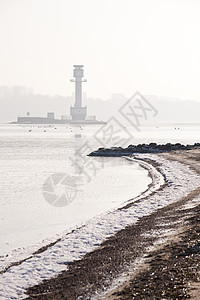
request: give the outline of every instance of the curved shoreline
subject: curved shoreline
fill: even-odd
[[[130,207],[124,207],[116,211],[110,212],[105,215],[98,216],[95,220],[91,220],[81,228],[76,230],[49,249],[42,253],[34,257],[30,260],[21,264],[20,268],[24,275],[22,278],[17,267],[11,269],[9,273],[9,280],[14,283],[14,279],[18,278],[24,282],[23,287],[32,286],[29,275],[31,274],[33,280],[39,282],[42,277],[49,281],[48,286],[52,286],[54,297],[55,295],[54,284],[57,285],[57,280],[61,280],[62,276],[67,276],[68,272],[72,272],[72,269],[76,270],[75,274],[77,275],[77,266],[85,262],[92,257],[97,257],[97,253],[101,253],[106,245],[110,244],[113,239],[127,231],[129,227],[137,228],[137,222],[139,222],[158,211],[177,201],[177,194],[176,189],[179,188],[179,182],[175,183],[177,174],[182,179],[183,189],[180,193],[180,197],[194,189],[199,183],[196,179],[196,175],[193,171],[179,163],[167,161],[157,155],[153,158],[147,155],[139,158],[149,159],[153,159],[160,162],[161,171],[166,172],[166,176],[168,183],[163,190],[159,190],[157,193],[153,193],[141,201],[137,201],[137,203],[130,203]],[[29,295],[34,295],[36,290],[42,291],[46,283],[39,286],[29,289]],[[67,287],[68,291],[73,288],[73,284],[69,280]],[[54,271],[49,273],[48,277],[46,274],[49,270],[48,265]],[[190,186],[190,178],[193,179],[193,187]],[[64,269],[66,269],[66,263],[69,269],[58,275]],[[72,254],[73,249],[76,244],[76,253]],[[40,268],[40,275],[34,270]],[[175,175],[172,173],[175,167],[177,171]],[[3,277],[5,281],[8,275],[5,273]],[[81,237],[80,244],[77,244],[77,240]],[[34,269],[31,268],[30,261],[34,265]],[[23,297],[24,290],[19,291]],[[48,299],[60,299],[58,298],[51,298],[48,294]],[[45,265],[41,264],[43,260],[47,263]],[[124,256],[123,251],[118,254]],[[49,279],[56,276],[57,273],[57,278]],[[186,172],[189,178],[184,175]],[[79,290],[77,285],[75,290]],[[81,290],[83,293],[88,291]],[[37,299],[36,295],[33,299]],[[69,299],[77,299],[73,297]]]
[[[41,253],[45,251],[50,247],[54,245],[61,240],[63,236],[69,235],[75,230],[79,229],[87,223],[85,220],[84,222],[71,228],[56,236],[48,238],[43,240],[43,246],[40,242],[34,245],[26,248],[30,248],[29,251],[25,248],[19,249],[19,253],[15,253],[17,249],[12,250],[12,252],[8,254],[9,260],[11,259],[10,256],[12,253],[17,254],[18,259],[13,258],[11,262],[5,263],[1,265],[0,270],[0,275],[4,273],[12,267],[17,266],[28,260],[32,258],[36,255]],[[152,192],[153,192],[160,188],[159,183],[159,176],[161,181],[162,177],[159,173],[159,171],[150,164],[142,161],[142,160],[125,157],[123,158],[137,163],[138,163],[140,167],[148,171],[148,176],[153,180],[149,185],[148,183],[147,189],[142,192],[136,196],[128,200],[121,204],[116,208],[109,209],[107,212],[99,214],[104,215],[110,212],[114,211],[118,209],[122,209],[129,204],[138,201],[138,200],[147,196]],[[26,254],[24,256],[24,250],[26,250]],[[160,181],[160,186],[162,183]],[[91,218],[92,220],[95,216]]]
[[[138,201],[147,197],[151,194],[162,188],[166,185],[166,180],[164,175],[159,169],[153,162],[149,160],[148,162],[144,159],[140,159],[139,157],[135,156],[134,157],[122,156],[125,159],[133,162],[137,162],[142,168],[148,171],[148,175],[151,179],[152,181],[148,186],[146,190],[141,193],[137,196],[131,199],[126,201],[123,206],[123,207],[117,209],[122,209],[126,208],[132,204]]]
[[[154,192],[158,189],[159,189],[162,184],[162,175],[160,175],[159,171],[150,164],[143,161],[135,158],[135,159],[127,157],[123,158],[131,161],[136,162],[140,165],[140,166],[148,171],[148,175],[152,180],[152,182],[148,185],[147,189],[135,197],[131,199],[126,201],[121,207],[119,206],[118,208],[114,208],[106,212],[100,215],[104,215],[117,209],[119,209],[119,210],[124,208],[128,205],[141,199],[148,196],[150,193]],[[54,245],[61,240],[62,237],[70,234],[75,230],[80,229],[83,225],[84,227],[85,221],[83,224],[79,225],[76,226],[64,234],[62,233],[59,238],[55,239],[51,238],[52,241],[48,243],[41,247],[35,248],[38,246],[36,245],[30,248],[35,250],[31,252],[29,250],[29,255],[20,259],[16,260],[14,260],[10,263],[9,264],[5,264],[0,271],[0,275],[6,272],[12,267],[17,266],[18,266],[24,262],[34,257],[34,256],[43,252]],[[160,183],[158,182],[159,180],[158,178],[160,178]],[[95,218],[94,216],[92,219]],[[15,250],[12,251],[15,252]]]

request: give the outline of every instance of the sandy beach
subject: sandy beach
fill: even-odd
[[[199,277],[200,239],[199,241],[200,226],[199,217],[200,207],[199,203],[200,197],[200,186],[193,189],[187,194],[177,201],[159,209],[147,216],[141,217],[135,224],[128,226],[103,242],[96,250],[86,254],[82,259],[72,262],[68,264],[68,270],[64,271],[57,277],[46,281],[27,290],[30,299],[183,299],[188,298],[195,299],[199,299],[200,290]],[[193,170],[198,175],[200,172],[200,154],[198,150],[192,150],[190,151],[182,151],[160,154],[159,155],[170,161],[177,161]],[[159,189],[163,190],[167,187],[164,185]],[[131,207],[131,203],[126,208]]]

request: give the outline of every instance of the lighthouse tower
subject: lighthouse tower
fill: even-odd
[[[72,120],[85,120],[87,112],[87,107],[82,107],[82,82],[86,82],[88,80],[84,80],[82,79],[84,75],[83,72],[83,65],[74,65],[73,75],[75,79],[72,79],[69,81],[74,82],[75,82],[75,104],[70,109],[70,114],[72,118]]]

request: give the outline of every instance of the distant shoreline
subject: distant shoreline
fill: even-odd
[[[112,156],[116,157],[131,155],[135,153],[159,153],[175,151],[182,150],[189,150],[200,149],[200,143],[196,143],[192,145],[185,145],[178,143],[174,144],[170,143],[165,144],[149,143],[151,144],[147,144],[129,145],[129,146],[125,148],[119,147],[103,148],[99,148],[98,150],[92,152],[87,156],[101,156],[112,157]]]
[[[102,124],[106,124],[106,122],[94,120],[69,120],[51,119],[53,120],[43,117],[20,117],[22,118],[18,118],[18,121],[9,123],[10,124],[30,125],[51,125],[64,124],[68,124],[91,125]]]

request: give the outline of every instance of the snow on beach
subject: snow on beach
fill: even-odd
[[[126,209],[116,210],[100,215],[88,221],[81,227],[68,234],[63,235],[60,241],[43,252],[33,256],[17,266],[10,267],[5,273],[0,275],[0,299],[21,299],[26,298],[25,289],[38,283],[45,279],[54,277],[67,268],[67,263],[76,260],[80,259],[87,253],[95,249],[107,238],[129,225],[133,224],[140,218],[151,213],[156,210],[178,200],[199,186],[200,179],[198,175],[187,166],[175,161],[169,161],[157,155],[141,154],[136,156],[141,159],[146,158],[153,160],[160,164],[160,172],[164,174],[167,181],[167,185],[164,189],[158,190],[158,189],[164,182],[164,177],[154,168],[146,163],[141,161],[144,167],[148,167],[150,172],[154,174],[154,185],[151,185],[149,190],[143,194],[139,202],[137,197],[134,200],[135,204]],[[156,193],[150,194],[157,189]]]

